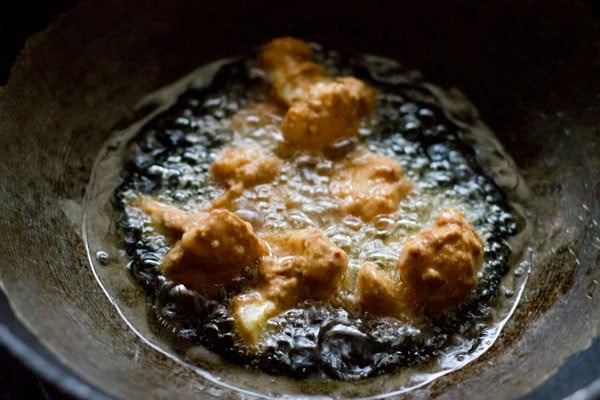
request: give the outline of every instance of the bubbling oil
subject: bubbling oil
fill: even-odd
[[[232,128],[232,116],[266,100],[260,74],[255,68],[252,57],[224,64],[217,70],[209,84],[179,93],[175,104],[135,129],[135,134],[123,147],[120,176],[96,180],[113,182],[111,217],[130,276],[146,293],[149,325],[180,355],[199,344],[236,363],[253,365],[264,371],[298,378],[315,377],[350,380],[417,369],[433,374],[461,367],[489,347],[514,307],[525,282],[524,276],[512,282],[510,297],[500,295],[501,282],[522,254],[513,240],[526,230],[525,221],[505,191],[492,179],[477,155],[486,149],[473,149],[466,137],[475,131],[451,115],[440,98],[442,91],[424,83],[392,61],[372,56],[346,56],[314,46],[316,58],[333,75],[354,75],[379,89],[376,114],[361,127],[358,142],[351,142],[325,154],[316,155],[285,149],[277,113],[255,126],[251,125],[262,117],[248,112],[245,118],[251,128],[243,132]],[[351,294],[358,269],[367,260],[393,274],[405,238],[431,224],[442,207],[452,205],[460,210],[485,240],[484,265],[480,273],[480,284],[471,300],[452,313],[424,318],[416,326],[390,318],[367,316],[331,303],[307,302],[270,319],[258,351],[248,349],[237,337],[228,306],[233,296],[243,290],[247,281],[242,277],[233,288],[209,299],[165,278],[157,268],[173,243],[131,202],[143,194],[190,211],[205,208],[225,191],[210,178],[210,166],[226,146],[244,146],[271,150],[284,160],[282,170],[274,182],[248,189],[235,201],[236,213],[254,226],[257,232],[317,227],[348,254],[350,262],[344,291]],[[341,216],[328,188],[337,152],[344,153],[356,148],[387,156],[397,161],[414,185],[413,193],[401,202],[397,212],[381,215],[367,223],[352,215]]]

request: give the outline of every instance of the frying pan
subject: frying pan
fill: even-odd
[[[319,386],[264,376],[240,369],[218,371],[221,381],[208,380],[202,373],[156,350],[131,330],[96,282],[87,261],[81,226],[86,186],[96,157],[110,133],[142,116],[132,111],[143,96],[212,60],[239,54],[271,38],[287,34],[326,43],[332,47],[384,55],[399,60],[442,87],[457,87],[468,96],[516,163],[531,192],[526,207],[531,214],[532,242],[530,277],[517,310],[492,348],[476,361],[406,395],[413,398],[558,398],[578,391],[579,399],[599,395],[600,323],[600,214],[599,210],[600,124],[600,49],[598,25],[584,5],[576,1],[384,1],[306,0],[300,3],[224,2],[107,2],[82,1],[28,41],[0,95],[0,166],[0,262],[1,302],[0,341],[29,366],[66,391],[83,398],[253,398],[252,394],[231,387],[235,385],[264,393],[319,393]],[[377,379],[356,383],[356,395],[366,395],[378,385]]]

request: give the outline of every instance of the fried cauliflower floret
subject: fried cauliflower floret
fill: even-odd
[[[404,320],[414,320],[422,312],[439,312],[455,307],[465,301],[478,282],[477,273],[483,261],[483,241],[458,210],[452,207],[444,208],[436,219],[434,226],[423,229],[407,240],[398,263],[398,268],[401,279],[396,281],[390,278],[373,263],[367,262],[362,265],[358,275],[356,292],[359,305],[362,311],[377,315],[394,317]]]
[[[483,240],[465,218],[463,214],[454,207],[446,207],[441,211],[432,227],[423,229],[408,239],[404,245],[398,263],[398,270],[407,291],[418,305],[430,310],[441,310],[453,307],[464,301],[478,283],[477,273],[483,263]]]
[[[242,194],[244,189],[270,182],[279,174],[282,163],[280,159],[268,155],[263,151],[259,149],[244,147],[231,147],[224,150],[216,161],[211,166],[210,172],[213,178],[218,182],[222,183],[227,189],[225,193],[212,202],[212,208],[232,208],[232,202]]]
[[[348,213],[359,217],[368,223],[376,216],[380,214],[388,214],[397,210],[400,201],[407,196],[412,187],[412,183],[403,176],[400,164],[388,157],[371,153],[362,153],[356,152],[349,155],[337,166],[332,178],[331,186],[333,195],[341,201],[343,210]]]
[[[360,268],[357,279],[357,287],[356,291],[357,295],[358,303],[362,311],[368,312],[375,315],[396,317],[404,320],[407,306],[403,301],[404,299],[401,286],[390,278],[372,262],[365,262]]]
[[[305,99],[310,88],[314,83],[326,78],[326,74],[323,68],[318,64],[311,62],[312,54],[312,50],[306,42],[290,37],[283,37],[272,40],[262,47],[259,56],[259,63],[267,74],[267,78],[273,87],[276,96],[288,106]]]
[[[229,147],[224,150],[219,157],[211,166],[210,171],[214,179],[229,188],[239,184],[246,188],[272,181],[278,174],[281,168],[281,160],[275,157],[265,154],[265,152],[259,149],[246,147]]]
[[[226,287],[236,278],[242,275],[247,267],[255,266],[260,258],[267,253],[267,247],[254,233],[251,225],[228,210],[219,209],[193,214],[185,213],[173,207],[166,206],[151,200],[145,199],[138,204],[142,210],[149,215],[156,224],[181,231],[181,237],[163,259],[160,269],[166,276],[176,282],[184,284],[188,288],[209,294],[218,285]]]
[[[360,126],[361,119],[370,115],[373,109],[373,90],[355,78],[349,77],[341,77],[332,81],[315,83],[309,89],[304,100],[293,103],[284,118],[281,128],[285,140],[292,145],[299,148],[320,149],[331,145],[340,140],[354,137],[357,133]]]
[[[318,229],[313,228],[294,231],[288,234],[265,236],[265,240],[271,245],[272,253],[279,261],[262,263],[260,269],[261,278],[270,284],[267,285],[271,298],[279,298],[279,303],[284,304],[290,307],[305,299],[326,300],[336,294],[341,284],[348,265],[348,258],[345,252],[339,248]]]
[[[293,38],[286,37],[273,40],[264,46],[259,55],[259,62],[266,72],[267,78],[272,85],[276,96],[289,107],[281,127],[285,141],[298,148],[319,150],[342,140],[356,136],[362,119],[371,115],[374,107],[375,90],[354,77],[344,77],[334,78],[327,75],[321,66],[310,61],[312,54],[310,47],[304,42]]]
[[[169,229],[180,231],[184,231],[187,225],[193,217],[193,214],[187,212],[175,207],[144,197],[137,201],[134,205],[140,208],[145,214],[149,216],[154,224]]]
[[[337,247],[318,229],[305,229],[279,235],[271,235],[265,238],[272,248],[272,256],[262,258],[259,268],[259,283],[253,291],[238,296],[232,301],[231,311],[236,323],[238,331],[246,343],[252,345],[256,344],[267,320],[271,317],[289,309],[306,300],[318,300],[325,301],[331,298],[340,290],[348,264],[348,257],[345,252]]]

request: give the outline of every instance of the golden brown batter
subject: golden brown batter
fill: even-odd
[[[407,290],[416,302],[428,309],[435,310],[446,309],[454,306],[463,301],[476,286],[478,282],[477,273],[483,262],[483,248],[484,242],[465,218],[463,214],[454,207],[445,207],[436,219],[433,226],[422,230],[408,239],[403,248],[398,264],[398,268],[402,281],[406,284]]]
[[[177,240],[160,265],[161,271],[171,279],[197,291],[209,293],[219,285],[227,287],[232,280],[240,276],[247,267],[254,266],[260,258],[268,252],[263,242],[254,234],[252,226],[228,210],[219,209],[191,214],[186,213],[173,207],[169,207],[155,201],[145,199],[138,203],[143,212],[151,216],[155,223],[181,232],[181,239]]]
[[[286,174],[296,173],[284,154],[264,148],[240,146],[236,143],[224,148],[210,169],[213,180],[226,189],[226,193],[195,215],[145,198],[136,204],[154,223],[175,233],[175,243],[159,268],[170,279],[209,295],[216,286],[227,286],[251,267],[256,279],[231,301],[231,313],[235,320],[238,334],[249,345],[256,345],[268,319],[307,300],[330,301],[340,295],[349,265],[349,256],[325,234],[326,227],[289,230],[257,230],[233,212],[237,212],[234,200],[257,187],[271,199],[291,208],[284,179],[278,180],[286,167]],[[448,206],[442,210],[431,227],[424,228],[407,240],[401,252],[396,271],[386,271],[370,261],[362,263],[357,276],[355,298],[347,306],[364,312],[407,320],[418,318],[420,313],[440,312],[463,303],[478,282],[477,273],[483,261],[483,241],[457,209]],[[310,61],[312,52],[306,43],[292,38],[281,38],[264,45],[259,58],[278,99],[289,107],[280,127],[286,142],[293,152],[307,152],[325,159],[318,151],[340,140],[355,137],[362,119],[372,113],[374,90],[352,77],[331,78],[320,67]],[[323,177],[325,183],[316,196],[327,196],[337,205],[327,223],[335,224],[351,214],[369,225],[378,215],[397,213],[402,200],[411,193],[413,184],[404,177],[400,165],[393,159],[358,148],[333,162],[330,172]],[[238,112],[232,119],[231,128],[242,135],[278,121],[280,108],[264,103]]]
[[[242,147],[229,147],[224,150],[219,157],[211,166],[211,174],[216,181],[223,184],[229,188],[238,185],[246,188],[271,181],[277,176],[281,167],[281,160],[275,157],[267,155],[259,149]]]
[[[270,42],[262,48],[259,58],[277,97],[289,107],[281,126],[282,133],[286,141],[295,147],[307,149],[321,149],[331,145],[340,140],[355,137],[357,133],[362,119],[371,115],[374,107],[375,90],[354,77],[343,77],[333,78],[326,75],[322,67],[310,61],[312,54],[310,47],[304,42],[291,38],[280,38]]]
[[[456,306],[465,300],[478,283],[477,273],[483,262],[483,241],[458,210],[453,207],[445,207],[437,217],[433,226],[425,228],[409,238],[404,244],[398,264],[399,280],[395,282],[372,263],[365,263],[360,269],[357,280],[357,296],[361,309],[373,314],[397,317],[401,319],[415,318],[422,308],[429,312],[445,310]]]
[[[338,294],[348,265],[347,254],[332,243],[319,229],[305,229],[296,231],[265,236],[266,241],[271,245],[272,254],[262,258],[259,268],[259,281],[256,287],[247,293],[237,296],[232,303],[232,314],[236,320],[238,331],[248,344],[255,344],[266,320],[271,317],[295,306],[304,300],[328,300]]]
[[[405,314],[409,305],[404,302],[403,293],[400,284],[395,282],[382,271],[373,262],[365,262],[360,268],[357,279],[357,299],[361,310],[376,315],[397,317],[404,320],[408,318]]]
[[[411,182],[404,178],[399,164],[388,157],[367,152],[356,152],[347,156],[337,164],[332,180],[332,190],[334,195],[341,200],[343,210],[347,213],[360,217],[365,221],[371,221],[376,215],[387,214],[397,211],[399,203],[409,192],[412,187]]]

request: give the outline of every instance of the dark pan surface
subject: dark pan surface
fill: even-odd
[[[525,395],[557,398],[593,381],[593,369],[586,368],[585,355],[597,354],[600,329],[599,209],[599,172],[600,58],[598,25],[586,7],[575,1],[519,1],[488,4],[472,1],[432,2],[377,2],[307,1],[297,5],[235,2],[202,4],[174,1],[151,6],[143,2],[83,2],[28,42],[0,96],[0,162],[3,173],[0,178],[0,281],[18,322],[10,316],[0,326],[1,340],[38,370],[49,368],[46,376],[66,388],[90,388],[65,379],[69,371],[107,394],[125,398],[193,398],[201,395],[218,397],[230,393],[213,383],[206,383],[192,370],[153,350],[131,332],[98,286],[89,267],[81,237],[81,219],[85,189],[96,155],[111,132],[133,118],[129,110],[146,94],[173,81],[206,62],[240,53],[273,37],[288,34],[324,42],[341,49],[353,49],[389,56],[423,72],[427,79],[445,87],[456,86],[468,95],[516,162],[531,191],[530,207],[534,213],[536,245],[530,280],[521,304],[496,345],[479,360],[412,393],[414,398],[515,398]],[[269,388],[304,390],[287,382],[267,381]],[[579,369],[587,379],[567,383],[570,371]],[[61,364],[69,369],[46,366],[43,360]],[[73,389],[73,393],[92,398],[94,391],[83,393]],[[554,375],[570,356],[577,353],[558,374]],[[253,378],[240,375],[242,384]]]

